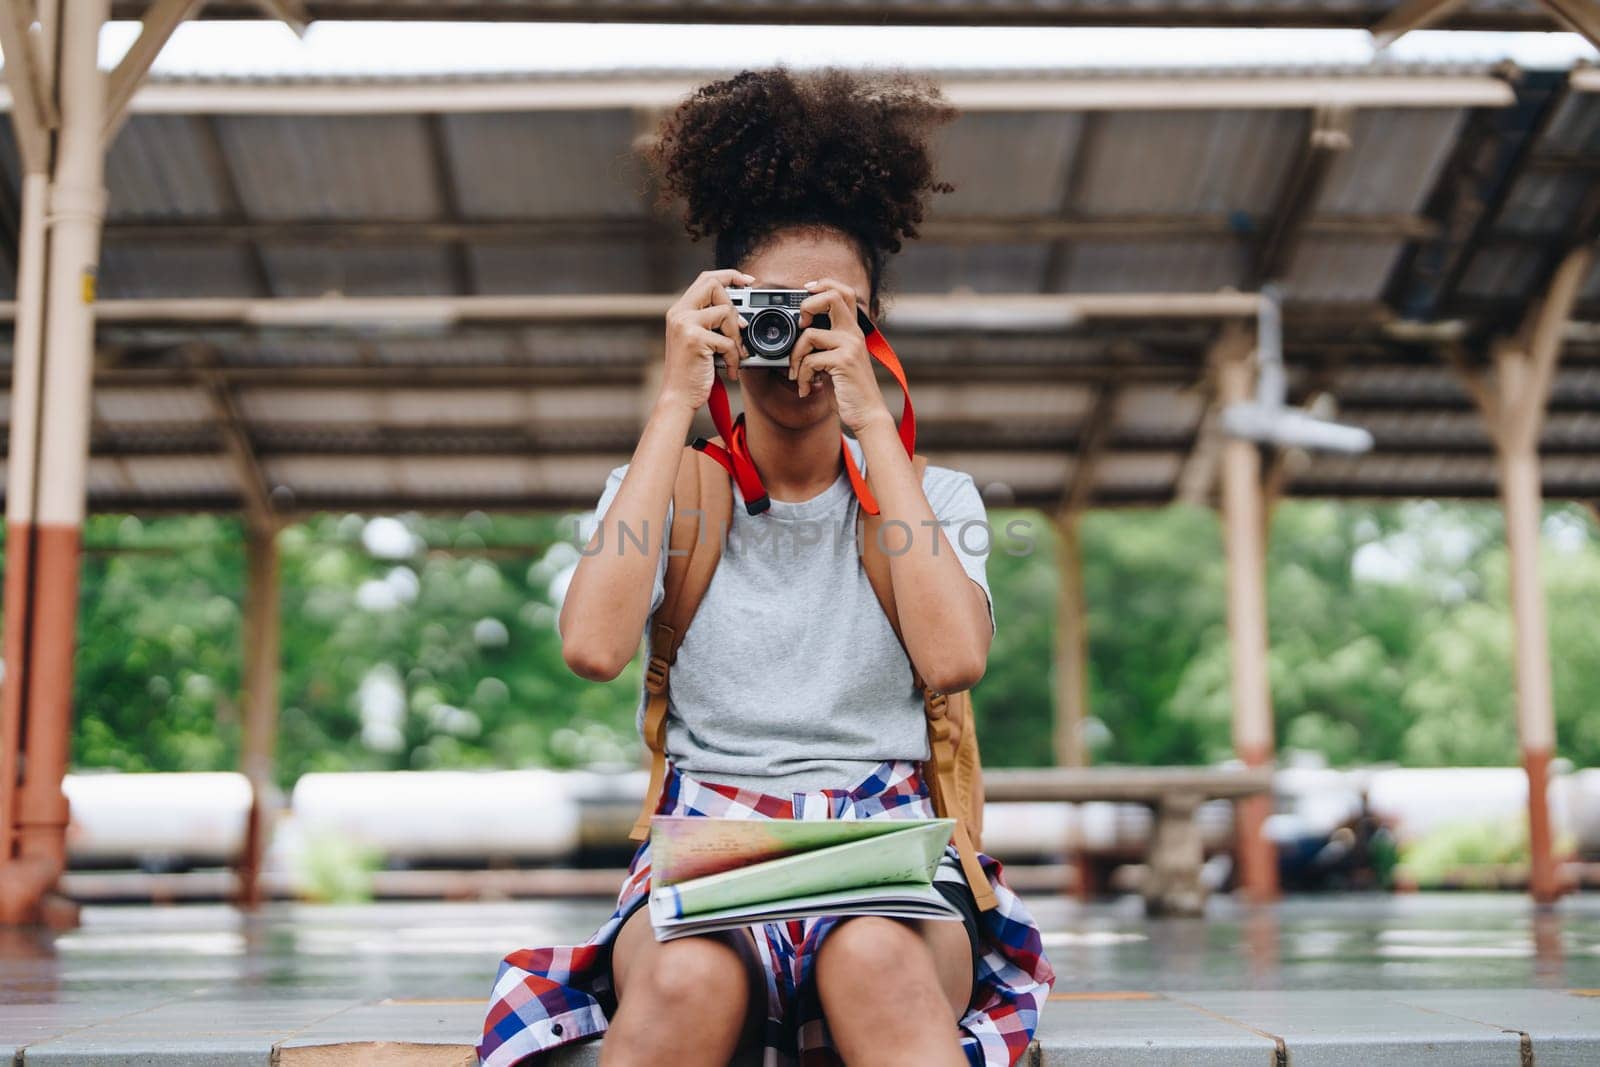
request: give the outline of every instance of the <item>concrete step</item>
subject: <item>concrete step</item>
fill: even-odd
[[[1368,1065],[1572,1065],[1600,1063],[1600,992],[1520,990],[1224,992],[1218,993],[1060,992],[1048,1004],[1027,1063],[1032,1067],[1090,1064],[1105,1067],[1172,1067]],[[186,1067],[342,1067],[389,1063],[401,1067],[471,1067],[484,1004],[478,999],[354,1001],[284,996],[233,999],[207,994],[175,999],[140,995],[136,987],[126,996],[60,994],[52,1004],[0,1003],[0,1062],[63,1067],[127,1067],[156,1063]],[[552,1067],[590,1067],[597,1063],[598,1041],[569,1046],[551,1060]]]

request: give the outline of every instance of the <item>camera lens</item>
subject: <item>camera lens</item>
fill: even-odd
[[[797,334],[795,323],[792,317],[782,310],[768,309],[756,314],[748,327],[747,344],[757,355],[768,357],[783,355],[791,349]]]

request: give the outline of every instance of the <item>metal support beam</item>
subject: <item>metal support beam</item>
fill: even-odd
[[[1089,763],[1085,727],[1089,706],[1087,616],[1082,576],[1082,561],[1079,531],[1080,513],[1063,511],[1056,516],[1058,590],[1056,631],[1054,649],[1055,715],[1053,737],[1056,766],[1083,767]]]
[[[109,76],[104,124],[104,143],[110,145],[127,116],[129,103],[159,54],[179,24],[198,13],[206,0],[155,0],[144,14],[140,34]]]
[[[239,487],[240,494],[246,505],[246,518],[251,531],[268,531],[276,529],[277,523],[269,485],[258,459],[230,385],[214,365],[214,354],[195,355],[191,349],[189,355],[196,374],[204,384],[208,394],[214,419],[220,429]]]
[[[253,0],[254,5],[262,11],[267,17],[284,22],[297,36],[304,36],[312,19],[306,8],[303,0]]]
[[[1319,197],[1335,158],[1350,147],[1351,112],[1348,108],[1318,107],[1312,113],[1306,138],[1271,215],[1267,231],[1256,252],[1248,288],[1255,288],[1279,278],[1286,271]]]
[[[46,313],[48,235],[46,222],[50,190],[51,140],[42,116],[47,104],[53,113],[57,101],[34,83],[33,69],[42,55],[54,61],[54,49],[34,51],[29,26],[33,20],[32,4],[21,0],[0,0],[0,35],[7,58],[5,74],[17,87],[19,101],[27,104],[12,115],[23,162],[17,245],[16,321],[14,327],[7,465],[6,508],[7,533],[3,615],[3,659],[10,667],[0,685],[0,857],[0,894],[9,894],[6,884],[22,881],[10,910],[28,913],[36,896],[54,880],[48,867],[36,865],[21,873],[9,865],[16,854],[23,748],[29,699],[25,688],[36,617],[36,535],[39,481],[39,438],[43,415],[43,341]]]
[[[1386,47],[1405,34],[1443,20],[1465,4],[1465,0],[1404,0],[1393,8],[1370,31],[1378,48]]]
[[[1114,430],[1119,393],[1115,384],[1105,384],[1098,389],[1081,433],[1070,480],[1065,490],[1059,511],[1062,516],[1075,515],[1086,509],[1092,496],[1098,465]]]
[[[95,307],[98,320],[107,324],[192,323],[287,328],[331,326],[439,327],[472,322],[656,322],[679,294],[667,293],[595,293],[453,297],[167,298],[100,301]],[[906,294],[895,299],[892,322],[912,328],[949,328],[971,322],[991,329],[1056,330],[1089,319],[1150,319],[1195,320],[1254,318],[1260,302],[1256,294],[1235,292],[1151,293],[1013,294]],[[0,322],[16,317],[16,304],[0,300]]]
[[[49,167],[50,132],[60,125],[60,116],[51,87],[54,80],[54,58],[48,49],[39,47],[30,29],[36,17],[32,0],[0,0],[0,47],[5,57],[5,79],[10,92],[12,117],[24,172],[46,172]]]
[[[1269,678],[1265,578],[1265,555],[1260,457],[1256,443],[1226,437],[1221,447],[1223,515],[1228,574],[1228,624],[1231,648],[1234,749],[1248,767],[1268,765],[1274,760],[1275,742]],[[1250,797],[1237,802],[1235,821],[1241,885],[1251,901],[1259,903],[1275,899],[1278,893],[1276,855],[1263,827],[1271,808],[1271,797]],[[1218,401],[1223,406],[1247,402],[1253,394],[1255,373],[1251,334],[1242,324],[1230,323],[1223,329],[1213,356],[1218,378]]]
[[[464,242],[494,244],[525,244],[567,240],[638,243],[659,254],[675,255],[683,245],[681,225],[667,218],[602,216],[540,219],[472,219],[448,209],[444,218],[430,220],[370,218],[329,221],[248,220],[230,204],[224,221],[120,222],[107,225],[107,242],[170,245],[240,244],[267,240],[330,246]],[[1089,218],[1024,215],[994,217],[955,216],[932,219],[918,229],[922,240],[944,244],[973,244],[1089,241],[1192,240],[1243,241],[1236,219],[1214,215],[1138,215]],[[1304,233],[1324,237],[1427,240],[1438,234],[1439,225],[1423,217],[1402,214],[1333,216],[1303,219]],[[1511,241],[1532,241],[1538,238],[1513,234]]]
[[[237,863],[237,904],[254,909],[264,901],[260,879],[264,856],[282,800],[273,772],[277,737],[280,627],[279,564],[276,523],[260,527],[251,522],[246,530],[247,574],[243,636],[245,706],[240,767],[251,783],[252,799],[244,850]]]
[[[1593,0],[1539,0],[1540,4],[1555,16],[1557,20],[1568,28],[1584,37],[1595,47],[1600,48],[1600,6]]]
[[[1586,244],[1569,252],[1556,270],[1545,296],[1532,308],[1516,335],[1498,340],[1492,351],[1493,388],[1456,352],[1449,353],[1479,407],[1497,451],[1500,488],[1510,560],[1518,736],[1527,777],[1531,863],[1529,892],[1541,905],[1554,901],[1564,892],[1553,854],[1548,808],[1549,766],[1555,751],[1555,725],[1546,617],[1539,563],[1539,536],[1542,497],[1539,445],[1551,385],[1571,307],[1595,260],[1595,248]]]
[[[0,795],[6,795],[6,852],[0,856],[0,923],[75,922],[76,908],[52,891],[66,864],[67,801],[61,787],[70,748],[79,551],[85,505],[94,346],[94,284],[105,201],[102,133],[105,84],[97,65],[98,39],[108,11],[108,0],[75,0],[61,6],[59,92],[60,127],[49,194],[46,274],[42,288],[28,280],[29,300],[40,300],[23,318],[42,314],[44,355],[16,405],[33,405],[13,413],[13,442],[21,438],[24,455],[10,462],[8,555],[4,611],[6,670],[3,682],[7,749],[16,740],[15,756],[4,761],[18,776],[0,783]],[[19,361],[18,376],[35,357],[30,351]],[[37,180],[24,197],[44,192]]]
[[[462,218],[457,184],[450,162],[447,139],[443,127],[444,118],[440,115],[431,113],[422,117],[426,134],[427,148],[442,218],[446,225],[459,226]],[[464,236],[456,236],[447,241],[448,267],[454,292],[459,295],[471,295],[477,291],[471,259]],[[409,235],[409,228],[404,226],[396,227],[391,225],[387,229],[394,234]]]
[[[1054,748],[1057,766],[1087,766],[1088,756],[1084,728],[1089,709],[1088,654],[1085,599],[1082,584],[1082,563],[1078,523],[1093,494],[1097,467],[1114,430],[1118,394],[1116,385],[1106,384],[1099,388],[1081,433],[1070,477],[1054,519],[1057,538],[1058,603],[1054,658],[1055,704]]]
[[[1205,397],[1204,409],[1196,423],[1193,437],[1174,484],[1174,502],[1187,506],[1208,506],[1213,499],[1220,463],[1222,440],[1219,406],[1216,392],[1217,370],[1216,361],[1221,347],[1214,343],[1209,350],[1204,376],[1196,387]]]
[[[1073,234],[1067,231],[1066,226],[1083,220],[1074,217],[1082,197],[1082,190],[1089,164],[1106,124],[1106,117],[1101,113],[1092,112],[1082,115],[1078,135],[1072,145],[1072,154],[1063,184],[1056,219],[1038,221],[1052,223],[1051,242],[1042,272],[1040,292],[1058,292],[1065,289],[1072,253],[1072,244],[1075,240],[1092,239],[1088,233]],[[1036,230],[1035,235],[1024,240],[1042,240],[1042,235]]]
[[[223,145],[218,118],[214,116],[203,116],[194,123],[197,147],[218,191],[224,213],[235,220],[244,219],[245,212],[238,181]],[[270,272],[259,242],[253,236],[247,239],[251,272],[259,296],[271,298],[274,294]]]
[[[1386,47],[1405,34],[1445,20],[1466,6],[1466,0],[1405,0],[1389,12],[1371,31],[1379,48]],[[1592,0],[1535,0],[1536,4],[1550,13],[1557,23],[1585,37],[1596,47],[1600,47],[1600,7]]]
[[[1297,75],[1165,74],[1079,77],[1044,76],[999,79],[953,75],[938,79],[950,104],[965,112],[1158,110],[1306,109],[1320,106],[1454,108],[1508,106],[1515,98],[1510,88],[1499,78],[1477,74],[1320,76]],[[145,85],[130,101],[134,113],[199,114],[413,114],[423,112],[563,111],[674,107],[701,84],[704,74],[513,77],[446,83],[387,82],[327,84],[210,83],[173,82]]]
[[[807,0],[806,17],[817,25],[926,26],[1126,26],[1331,27],[1365,30],[1371,21],[1371,3],[1329,3],[1267,2],[1244,5],[1157,0],[1131,7],[1121,4],[1041,3],[1036,0],[924,0],[920,2],[864,3],[860,0]],[[322,19],[523,22],[573,21],[574,0],[410,0],[380,6],[371,0],[314,0],[313,10]],[[753,4],[746,0],[698,0],[691,6],[652,0],[609,0],[582,7],[582,19],[599,23],[681,23],[686,21],[755,25],[790,24],[795,14],[779,5]],[[1551,21],[1532,5],[1492,3],[1471,5],[1450,17],[1448,29],[1496,31],[1549,31]],[[213,17],[236,19],[260,17],[263,0],[214,0]],[[136,17],[148,0],[114,0],[117,18]]]

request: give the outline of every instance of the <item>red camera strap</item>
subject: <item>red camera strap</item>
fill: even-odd
[[[697,436],[691,446],[709,455],[727,469],[738,485],[748,513],[753,515],[769,509],[770,501],[748,449],[743,412],[733,420],[726,389],[721,377],[714,377],[708,401],[713,422],[727,447],[723,447]],[[857,315],[870,355],[888,368],[902,390],[904,401],[898,432],[909,459],[915,452],[915,415],[903,367],[887,340],[866,315],[858,310]],[[879,507],[841,432],[841,451],[854,491],[862,509],[868,514],[878,515]]]

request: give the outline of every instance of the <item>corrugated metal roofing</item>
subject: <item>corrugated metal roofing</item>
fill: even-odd
[[[1302,109],[968,113],[940,136],[938,163],[959,191],[935,200],[924,237],[890,261],[887,328],[909,371],[929,457],[972,473],[991,501],[1053,504],[1075,479],[1101,396],[1113,403],[1103,453],[1091,468],[1091,504],[1159,503],[1173,499],[1213,407],[1206,353],[1215,323],[1130,316],[1051,333],[980,329],[915,331],[894,325],[895,294],[1158,293],[1249,290],[1305,150],[1313,116]],[[711,265],[710,241],[690,243],[651,210],[635,139],[649,124],[626,110],[365,116],[137,114],[121,129],[108,162],[109,214],[99,285],[102,298],[668,292]],[[659,357],[660,329],[643,323],[570,323],[292,330],[226,325],[102,325],[89,501],[94,508],[235,508],[241,500],[225,434],[191,362],[210,360],[232,396],[274,499],[283,507],[590,507],[611,467],[628,461],[648,399],[646,368]],[[1458,108],[1358,109],[1281,256],[1294,398],[1324,390],[1379,439],[1374,456],[1318,458],[1288,481],[1289,493],[1492,495],[1493,458],[1470,400],[1446,362],[1386,329],[1397,279],[1446,276],[1456,255],[1460,274],[1439,315],[1501,325],[1517,320],[1574,228],[1585,225],[1600,154],[1600,94],[1568,93],[1523,134]],[[1600,345],[1591,339],[1572,345],[1554,384],[1545,440],[1550,492],[1600,495]],[[1498,185],[1471,169],[1494,144],[1529,137]],[[1465,189],[1491,210],[1481,225],[1452,215]],[[16,186],[15,149],[8,126],[0,127],[0,168]],[[1600,267],[1586,281],[1579,313],[1600,316]]]
[[[109,217],[158,221],[179,220],[221,220],[233,211],[225,191],[226,177],[215,172],[216,157],[210,154],[206,119],[177,115],[140,116],[138,136],[116,138],[107,151],[106,172]],[[8,153],[14,153],[9,136],[6,140]]]
[[[1306,240],[1293,260],[1285,282],[1288,296],[1307,301],[1356,304],[1379,301],[1392,268],[1404,246],[1399,242],[1341,238]]]
[[[436,244],[385,245],[381,247],[330,247],[325,245],[262,243],[261,251],[274,295],[284,297],[312,297],[330,293],[348,296],[424,296],[452,291],[449,250]]]
[[[326,116],[235,115],[216,118],[217,132],[247,217],[266,221],[363,219],[422,220],[439,216],[441,206],[424,125],[421,116]]]
[[[450,115],[440,118],[460,214],[471,218],[634,217],[644,214],[644,169],[632,147],[637,121],[632,111],[601,110],[566,113],[503,113]]]
[[[98,293],[102,299],[148,298],[179,295],[198,297],[218,297],[237,296],[256,291],[248,249],[241,245],[204,246],[186,245],[160,245],[138,246],[109,242],[103,248],[99,268]],[[6,299],[13,299],[14,288],[5,293]]]
[[[979,293],[1038,292],[1050,247],[1042,243],[1019,244],[1015,243],[958,244],[924,241],[909,245],[899,254],[893,268],[899,290],[905,292],[950,292],[964,287]]]
[[[934,136],[934,154],[939,175],[956,189],[933,199],[931,217],[1027,214],[1053,214],[1060,210],[1087,119],[1082,113],[991,112],[963,115]]]
[[[933,22],[986,23],[1017,21],[1071,25],[1132,25],[1371,26],[1394,6],[1393,0],[947,0],[935,5],[923,0],[812,0],[781,6],[744,0],[588,0],[582,5],[584,19],[682,21],[728,18],[749,21],[790,21],[799,11],[847,22],[917,24]],[[304,0],[302,6],[312,18],[331,19],[525,20],[538,18],[572,20],[572,0]],[[1526,29],[1550,26],[1550,19],[1530,0],[1466,0],[1439,24],[1446,26],[1482,29]],[[248,0],[212,0],[200,13],[207,18],[259,18],[260,9]],[[149,6],[151,0],[113,0],[113,14],[119,18],[138,18]]]
[[[1096,138],[1084,174],[1079,208],[1086,216],[1256,214],[1269,210],[1287,172],[1284,165],[1304,138],[1305,116],[1292,110],[1185,111],[1132,111],[1096,115]]]
[[[1351,118],[1350,147],[1335,156],[1324,187],[1313,208],[1316,213],[1330,215],[1395,214],[1420,211],[1459,135],[1464,113],[1457,109],[1398,108],[1359,111]]]

